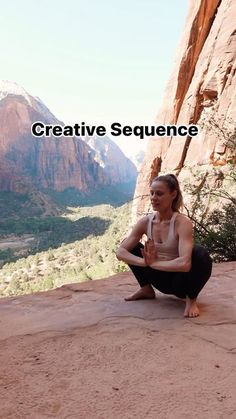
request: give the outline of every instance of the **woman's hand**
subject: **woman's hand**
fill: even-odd
[[[145,242],[144,249],[141,249],[142,254],[145,261],[146,265],[150,266],[151,264],[157,260],[157,253],[155,245],[153,240],[149,240]]]

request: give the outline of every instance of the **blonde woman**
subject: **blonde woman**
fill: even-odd
[[[125,298],[126,301],[132,301],[142,299],[151,299],[156,297],[153,287],[165,294],[172,294],[180,298],[186,298],[186,303],[184,314],[185,317],[194,317],[199,316],[199,309],[197,303],[197,298],[199,293],[210,277],[212,268],[212,261],[207,250],[200,246],[193,246],[193,228],[191,220],[178,211],[182,205],[182,195],[177,177],[171,173],[166,175],[161,175],[153,179],[150,188],[150,194],[152,206],[154,211],[152,214],[145,216],[139,220],[128,237],[121,243],[117,253],[117,258],[127,263],[135,276],[141,288],[132,295]],[[147,237],[144,247],[139,241],[145,233]]]

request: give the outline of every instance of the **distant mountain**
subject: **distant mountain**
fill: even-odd
[[[29,95],[21,88],[15,84],[7,83],[3,83],[0,95],[0,159],[5,163],[0,167],[5,167],[8,173],[7,168],[14,166],[13,173],[16,177],[26,178],[38,187],[47,188],[54,190],[61,191],[70,187],[86,192],[97,186],[106,184],[105,176],[102,169],[99,165],[93,158],[90,148],[79,138],[64,137],[56,138],[35,138],[31,133],[31,127],[32,123],[39,120],[46,123],[59,124],[60,122],[47,108],[40,100]],[[11,171],[6,175],[0,168],[0,190],[4,190],[22,192],[18,185],[16,188],[15,177],[11,175]]]
[[[37,112],[44,117],[45,121],[45,122],[54,123],[58,123],[59,121],[58,120],[38,97],[34,97],[27,93],[25,89],[19,85],[17,83],[3,80],[1,81],[0,79],[0,101],[5,98],[8,97],[20,97],[24,98],[26,103]]]
[[[31,124],[36,121],[53,124],[62,124],[50,111],[39,98],[31,96],[21,87],[15,83],[5,81],[0,83],[0,191],[9,191],[23,193],[31,192],[35,188],[60,192],[68,189],[78,191],[87,195],[93,191],[104,187],[136,180],[137,173],[135,167],[124,155],[118,147],[109,138],[96,138],[85,141],[78,137],[65,137],[35,138],[31,133]]]
[[[136,167],[138,171],[140,171],[142,163],[143,163],[145,155],[145,151],[144,150],[140,150],[137,152],[135,152],[128,156],[129,159],[133,162]]]
[[[94,152],[94,158],[101,168],[102,167],[110,185],[115,184],[122,183],[126,183],[136,181],[137,175],[137,171],[136,167],[132,161],[128,158],[125,155],[117,145],[107,136],[102,137],[95,136],[91,137],[86,137],[84,141],[91,147]]]

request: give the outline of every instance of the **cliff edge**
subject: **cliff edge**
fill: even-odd
[[[156,300],[125,302],[123,297],[138,288],[131,273],[124,273],[105,280],[67,285],[52,291],[19,297],[0,299],[0,399],[1,405],[0,418],[32,418],[115,419],[148,418],[175,419],[182,418],[220,419],[234,416],[236,411],[235,368],[236,340],[235,329],[236,317],[235,300],[236,296],[235,279],[236,261],[213,265],[213,275],[199,297],[200,317],[189,320],[183,317],[184,301],[158,292]]]

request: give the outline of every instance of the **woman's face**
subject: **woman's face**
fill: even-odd
[[[150,190],[150,194],[151,202],[153,209],[160,212],[165,211],[169,209],[171,209],[173,200],[174,200],[177,195],[177,191],[175,190],[171,192],[166,182],[162,181],[154,181],[151,185]]]

